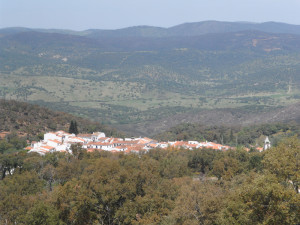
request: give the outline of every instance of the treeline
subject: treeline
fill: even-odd
[[[78,146],[72,146],[73,154],[54,153],[43,156],[21,152],[17,154],[10,154],[0,155],[0,224],[81,224],[184,224],[188,225],[199,224],[299,224],[300,197],[298,193],[299,183],[299,157],[300,142],[295,136],[284,141],[279,145],[264,152],[247,152],[241,149],[223,152],[206,149],[200,150],[165,150],[155,149],[145,154],[112,154],[108,152],[87,153]]]
[[[21,132],[27,134],[28,138],[33,137],[41,133],[52,131],[61,130],[68,131],[71,121],[76,121],[78,125],[79,132],[85,133],[90,133],[96,131],[100,131],[104,132],[108,135],[118,136],[122,136],[122,134],[114,129],[103,125],[101,123],[95,122],[63,112],[55,112],[43,107],[35,105],[17,101],[11,100],[6,100],[0,99],[0,132],[3,131],[16,132],[20,133]]]
[[[242,127],[243,126],[209,126],[201,124],[195,124],[187,123],[181,124],[172,128],[165,132],[159,134],[154,137],[158,140],[162,141],[175,140],[182,140],[186,141],[188,140],[205,141],[205,140],[233,146],[239,145],[250,146],[257,145],[262,145],[265,137],[268,136],[270,137],[273,144],[277,144],[282,138],[296,135],[300,135],[300,125],[297,123],[276,123],[255,125]]]

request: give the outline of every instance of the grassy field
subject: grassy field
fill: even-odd
[[[45,76],[33,76],[23,75],[20,68],[14,75],[0,74],[0,91],[2,98],[33,102],[44,105],[51,108],[65,111],[96,120],[109,124],[131,124],[138,123],[142,121],[155,121],[165,117],[173,116],[177,114],[209,109],[237,108],[252,105],[257,105],[274,107],[279,106],[284,106],[295,103],[300,100],[294,97],[300,94],[299,88],[294,88],[290,91],[278,89],[278,91],[234,94],[221,97],[223,90],[215,91],[213,96],[210,90],[201,95],[196,92],[178,93],[178,90],[169,89],[161,89],[155,85],[151,88],[145,84],[139,82],[129,81],[97,81],[80,78]],[[206,87],[213,89],[209,82],[205,82]],[[197,82],[191,89],[198,85]]]

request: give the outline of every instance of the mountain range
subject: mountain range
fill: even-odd
[[[254,23],[248,22],[232,22],[210,21],[205,21],[201,22],[186,23],[175,26],[168,28],[157,27],[151,26],[140,26],[130,27],[119,29],[114,30],[92,29],[82,31],[78,31],[57,29],[36,29],[20,27],[7,28],[1,29],[1,35],[7,35],[16,33],[32,31],[48,33],[57,33],[64,34],[77,35],[89,37],[93,38],[106,37],[152,37],[159,37],[198,36],[211,33],[219,33],[236,32],[248,30],[252,30],[261,31],[269,33],[279,33],[300,34],[300,25],[295,25],[283,23],[275,22]]]
[[[135,134],[152,135],[179,123],[186,122],[201,122],[209,124],[222,124],[227,123],[236,124],[265,122],[270,114],[279,121],[298,120],[298,116],[288,116],[279,112],[284,109],[298,109],[300,96],[300,26],[274,22],[260,23],[207,21],[196,23],[189,23],[167,28],[142,26],[113,30],[89,30],[83,31],[34,29],[24,28],[10,28],[0,29],[0,97],[25,101],[68,112],[118,127],[125,131]],[[228,111],[233,116],[229,121]]]

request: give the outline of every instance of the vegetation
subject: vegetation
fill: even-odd
[[[276,147],[261,153],[257,152],[247,152],[241,149],[232,150],[224,152],[205,149],[201,150],[163,150],[155,149],[145,154],[111,154],[107,152],[87,153],[78,146],[74,147],[73,155],[57,153],[48,154],[43,157],[35,154],[29,154],[22,152],[13,155],[9,154],[0,155],[0,168],[2,176],[0,182],[0,223],[6,224],[136,224],[296,224],[300,222],[299,212],[300,200],[298,192],[299,178],[299,154],[300,142],[295,136],[284,141]]]
[[[195,124],[187,123],[181,124],[172,128],[167,131],[158,134],[154,136],[154,138],[161,141],[176,140],[182,140],[186,141],[188,140],[205,141],[205,140],[229,145],[234,146],[240,145],[249,147],[257,145],[261,147],[266,136],[268,136],[272,140],[272,144],[276,145],[282,138],[296,135],[300,136],[300,127],[298,123],[294,123],[275,123],[246,126],[209,126],[193,123]]]
[[[297,35],[266,33],[255,31],[240,31],[236,33],[224,33],[187,37],[174,36],[161,38],[133,36],[121,37],[121,34],[114,37],[99,36],[96,32],[88,36],[52,33],[39,32],[20,32],[6,33],[0,37],[0,97],[6,99],[15,99],[30,102],[76,115],[90,118],[106,124],[112,124],[127,131],[133,131],[132,126],[138,126],[135,135],[155,134],[149,127],[153,124],[159,130],[169,128],[161,121],[173,121],[172,126],[185,121],[196,122],[203,121],[207,126],[216,121],[222,124],[238,125],[242,122],[264,122],[266,118],[276,121],[300,120],[291,108],[287,113],[279,113],[283,107],[295,104],[299,110],[299,81],[300,40]]]
[[[107,135],[122,136],[122,134],[114,129],[108,127],[103,125],[98,122],[91,122],[91,120],[81,118],[67,113],[59,112],[55,112],[43,107],[22,102],[11,100],[0,100],[0,131],[6,131],[20,135],[25,139],[33,140],[38,138],[38,136],[43,138],[43,133],[51,131],[62,130],[67,131],[70,125],[70,121],[76,122],[77,131],[83,132],[90,133],[94,131],[104,131]],[[8,136],[7,139],[11,139]]]
[[[77,134],[76,135],[80,132],[78,132],[77,122],[72,120],[70,124],[69,131],[69,133],[73,134]]]
[[[7,135],[6,135],[5,139],[0,140],[0,154],[11,152],[17,152],[24,149],[27,145],[27,141],[25,137],[19,137],[17,133],[13,132]]]

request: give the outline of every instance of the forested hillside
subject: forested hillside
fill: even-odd
[[[300,136],[300,125],[297,123],[291,123],[275,123],[255,125],[245,126],[209,126],[201,124],[196,124],[186,123],[175,126],[164,132],[158,134],[153,137],[159,140],[165,141],[172,140],[182,140],[186,141],[188,140],[205,141],[205,140],[229,145],[232,146],[238,146],[238,145],[250,147],[262,147],[266,136],[268,136],[271,141],[272,145],[276,145],[281,140],[286,137],[293,136],[295,135]]]
[[[209,149],[197,150],[165,150],[153,149],[148,153],[140,155],[134,154],[112,154],[105,152],[87,153],[77,148],[77,154],[69,154],[55,153],[44,156],[22,152],[11,155],[0,155],[0,224],[34,224],[45,225],[72,224],[76,225],[87,224],[182,224],[190,225],[197,224],[298,224],[300,220],[300,196],[298,192],[299,184],[299,139],[293,137],[284,141],[276,147],[269,149],[264,152],[247,152],[241,149],[223,152]]]
[[[9,132],[22,133],[27,138],[32,138],[42,133],[53,131],[61,130],[68,131],[71,121],[77,121],[79,131],[84,133],[85,132],[90,133],[96,131],[101,131],[107,133],[107,135],[114,135],[118,136],[118,132],[116,130],[103,125],[97,122],[93,122],[89,120],[74,116],[74,115],[62,112],[55,112],[43,107],[36,105],[29,104],[24,102],[20,102],[12,100],[0,100],[0,132],[6,131]]]
[[[15,99],[29,102],[89,118],[107,124],[111,124],[135,135],[152,135],[184,122],[198,122],[210,125],[218,121],[224,125],[230,117],[229,123],[235,125],[266,122],[297,120],[297,114],[280,112],[287,107],[299,112],[300,86],[300,37],[297,33],[300,27],[286,24],[255,24],[206,22],[208,23],[186,24],[168,29],[137,27],[112,31],[91,30],[80,32],[61,30],[45,30],[18,28],[0,30],[0,97],[6,99]],[[167,31],[167,35],[159,34]]]

